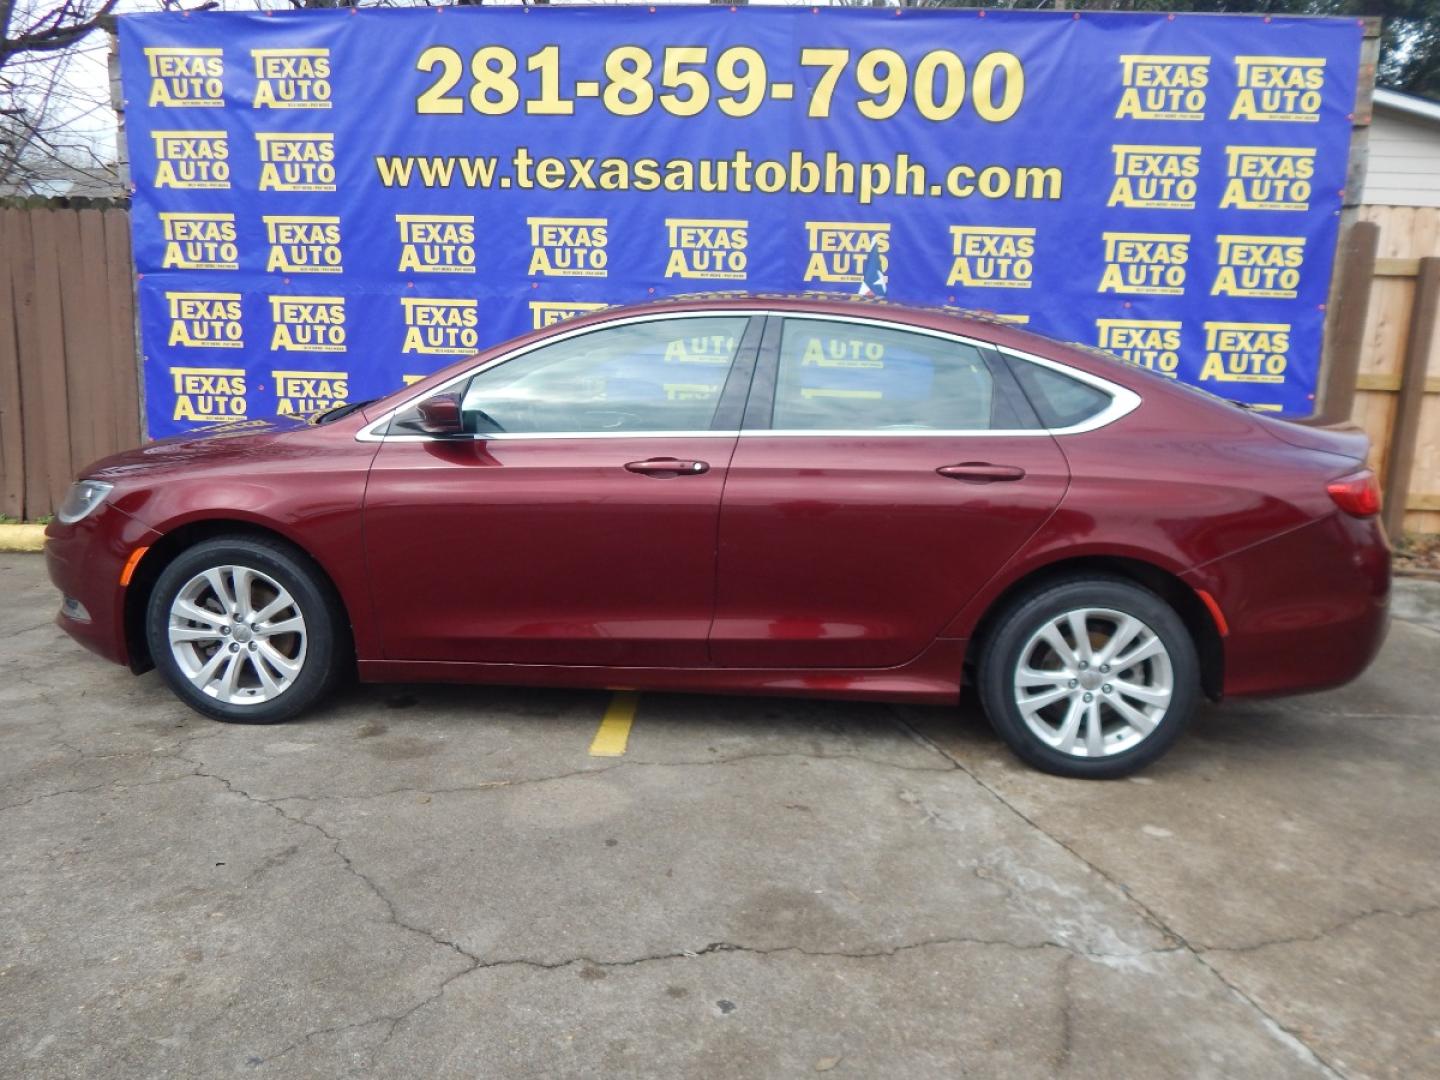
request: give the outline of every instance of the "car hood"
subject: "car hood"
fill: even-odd
[[[79,474],[83,477],[118,482],[138,474],[188,466],[200,462],[213,462],[228,458],[241,459],[268,451],[277,436],[306,429],[310,426],[303,419],[285,417],[270,419],[257,419],[217,425],[194,432],[162,439],[98,460]]]

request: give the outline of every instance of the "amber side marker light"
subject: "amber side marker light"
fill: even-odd
[[[1327,485],[1327,492],[1339,508],[1346,513],[1361,518],[1376,516],[1381,508],[1381,492],[1374,472],[1367,468],[1330,481]]]
[[[1206,590],[1196,588],[1196,593],[1208,609],[1214,620],[1218,631],[1221,637],[1228,637],[1229,631],[1228,623],[1216,599]]]
[[[144,555],[148,551],[148,547],[139,547],[132,552],[123,566],[119,581],[122,587],[128,586],[139,562]]]

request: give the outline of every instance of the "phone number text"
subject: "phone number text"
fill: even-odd
[[[1011,119],[1020,107],[1025,91],[1024,67],[1014,54],[996,50],[981,55],[971,69],[953,50],[935,49],[911,62],[892,49],[802,48],[798,62],[808,75],[802,83],[772,80],[763,54],[750,46],[733,46],[715,52],[703,46],[665,46],[658,57],[640,46],[620,45],[604,55],[602,79],[565,81],[560,46],[551,44],[523,57],[501,44],[482,46],[466,58],[454,47],[439,45],[426,48],[416,61],[416,70],[434,77],[415,100],[421,115],[461,115],[468,109],[486,116],[502,116],[521,110],[530,115],[573,116],[578,99],[597,99],[610,114],[626,117],[639,116],[657,107],[676,117],[694,117],[711,108],[733,118],[753,115],[767,101],[790,101],[801,95],[808,118],[829,119],[838,102],[851,100],[862,117],[879,122],[894,117],[909,104],[926,120],[938,122],[952,119],[968,105],[981,120],[997,123]],[[534,79],[519,80],[521,65]]]

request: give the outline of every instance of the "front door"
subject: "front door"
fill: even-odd
[[[721,514],[717,611],[711,637],[711,659],[719,666],[770,668],[889,667],[912,660],[929,645],[969,599],[1038,528],[1058,504],[1069,481],[1065,460],[1053,438],[1041,430],[1008,372],[990,351],[946,337],[856,320],[790,317],[768,326],[746,424],[731,463]]]
[[[624,322],[566,336],[481,370],[448,390],[461,392],[465,436],[442,438],[420,436],[417,409],[398,414],[372,467],[365,500],[364,538],[386,659],[567,665],[702,666],[707,662],[706,635],[714,604],[716,531],[719,506],[754,353],[747,316],[698,314]]]

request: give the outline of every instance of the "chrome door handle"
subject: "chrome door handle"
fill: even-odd
[[[940,476],[972,483],[989,483],[1003,481],[1013,481],[1021,479],[1026,475],[1024,469],[1016,466],[997,465],[985,462],[968,462],[959,464],[939,467],[936,471]]]
[[[693,460],[682,460],[671,458],[658,458],[626,463],[625,468],[629,471],[645,475],[660,477],[668,477],[703,474],[709,470],[708,462]]]

